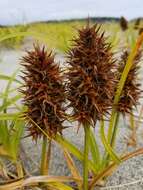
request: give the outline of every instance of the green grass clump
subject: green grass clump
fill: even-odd
[[[39,23],[30,25],[28,32],[36,32],[44,35],[45,37],[46,35],[46,39],[49,48],[54,48],[63,52],[64,51],[66,51],[69,46],[70,46],[71,42],[70,40],[76,35],[76,31],[75,28],[76,28],[83,25],[85,23],[82,21],[70,21],[68,22],[62,22],[44,23]]]
[[[13,34],[20,32],[26,32],[28,28],[28,25],[20,25],[16,26],[4,27],[0,28],[0,37],[1,37]],[[1,47],[4,47],[8,49],[17,49],[22,45],[24,38],[23,36],[18,36],[14,38],[10,38],[6,40],[1,43]]]
[[[71,39],[77,35],[77,30],[75,29],[81,28],[86,23],[85,20],[73,20],[69,21],[49,22],[30,23],[32,24],[25,25],[21,25],[6,27],[1,27],[0,30],[0,37],[3,37],[9,35],[13,35],[17,34],[21,32],[29,34],[33,41],[36,39],[37,41],[37,37],[31,34],[32,33],[38,34],[42,37],[42,41],[47,44],[48,48],[54,48],[54,49],[62,52],[66,52],[70,46],[71,44]],[[137,37],[139,31],[134,29],[134,22],[132,21],[128,23],[128,28],[126,31],[122,31],[118,22],[112,21],[109,22],[103,22],[101,23],[102,27],[101,31],[106,31],[105,34],[108,38],[108,42],[113,44],[112,45],[117,48],[115,49],[121,48],[124,44],[124,46],[129,47],[133,45],[134,44]],[[2,48],[3,46],[7,48],[18,48],[26,42],[25,40],[27,35],[17,35],[16,37],[12,38],[10,38],[2,42],[1,44]],[[97,21],[95,20],[91,22],[95,23]],[[142,26],[142,22],[141,21],[140,26],[141,27]]]

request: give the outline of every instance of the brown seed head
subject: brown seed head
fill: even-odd
[[[105,40],[104,33],[101,34],[99,31],[101,29],[97,25],[91,26],[87,25],[87,26],[78,31],[78,37],[73,40],[73,47],[69,50],[68,55],[68,62],[70,66],[68,74],[68,82],[67,86],[68,92],[68,99],[70,102],[69,106],[73,108],[73,116],[81,123],[88,122],[94,124],[98,120],[102,119],[102,117],[108,113],[109,109],[112,105],[112,100],[114,92],[115,84],[115,79],[113,71],[115,66],[114,64],[113,53],[112,55],[110,44],[106,43]]]
[[[135,30],[139,29],[140,24],[141,20],[139,17],[135,22],[134,27],[134,29],[137,29]]]
[[[43,135],[40,129],[37,128],[29,118],[30,118],[43,130],[51,137],[55,136],[56,133],[59,132],[61,133],[63,129],[62,123],[64,120],[64,111],[63,104],[65,100],[65,89],[62,83],[62,77],[60,73],[59,67],[55,64],[54,59],[54,55],[50,52],[48,54],[44,47],[40,48],[37,44],[32,51],[28,51],[26,56],[22,57],[22,64],[25,68],[23,80],[24,80],[24,88],[20,90],[24,95],[24,103],[28,108],[27,113],[26,111],[25,116],[28,122],[28,127],[31,135],[35,140]]]
[[[124,31],[128,29],[128,22],[125,17],[121,17],[120,20],[120,26],[123,32]]]
[[[138,64],[141,58],[141,51],[139,51],[135,58],[132,66],[128,74],[123,90],[121,95],[120,100],[117,107],[117,110],[125,115],[125,113],[131,113],[134,107],[135,107],[139,104],[138,103],[141,93],[140,85],[141,87],[141,85],[138,80],[137,76],[139,68]],[[118,80],[119,80],[123,71],[128,58],[129,52],[128,50],[125,50],[121,56],[121,60],[119,64],[120,64],[118,68],[119,75],[118,76]]]
[[[141,35],[143,32],[143,27],[139,28],[138,34]]]

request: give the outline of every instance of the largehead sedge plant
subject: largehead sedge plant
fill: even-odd
[[[96,25],[92,26],[87,25],[87,26],[83,28],[78,31],[78,37],[73,40],[73,44],[72,48],[68,51],[68,57],[69,71],[67,75],[69,81],[67,85],[68,91],[68,99],[70,102],[69,106],[73,108],[73,112],[72,116],[82,124],[88,123],[94,127],[97,120],[101,120],[103,117],[109,113],[109,109],[112,107],[112,103],[116,82],[114,74],[115,66],[115,61],[113,57],[113,54],[111,50],[111,45],[106,42],[106,38],[104,37],[104,33],[99,32],[100,28]]]
[[[103,120],[103,117],[107,115],[112,106],[115,87],[116,81],[114,73],[115,67],[115,61],[113,57],[113,53],[112,53],[110,44],[106,42],[106,38],[104,37],[104,33],[99,32],[100,28],[96,25],[90,27],[89,22],[86,27],[83,28],[78,31],[78,37],[73,40],[73,44],[72,48],[68,51],[68,57],[69,71],[67,75],[68,79],[67,87],[68,93],[68,99],[70,102],[70,107],[73,108],[73,112],[72,117],[74,117],[78,122],[84,126],[85,134],[85,159],[88,159],[89,129],[90,125],[94,127],[97,120]],[[85,180],[84,189],[88,189],[87,184],[88,175],[86,170],[86,166],[84,166],[84,182]]]
[[[128,22],[125,17],[122,16],[120,19],[120,26],[122,30],[122,31],[126,31],[128,28]]]
[[[135,21],[134,28],[136,30],[138,30],[140,26],[141,22],[141,18],[139,18]]]
[[[65,88],[62,82],[62,75],[61,77],[59,66],[55,63],[54,59],[54,55],[50,52],[48,53],[45,49],[45,47],[41,48],[36,44],[33,51],[28,51],[26,55],[22,59],[22,64],[25,68],[24,72],[23,70],[24,76],[22,76],[24,82],[24,87],[21,91],[24,95],[24,104],[28,108],[25,114],[25,117],[28,122],[28,130],[30,131],[30,135],[36,140],[42,136],[44,136],[40,129],[37,128],[30,119],[37,123],[41,129],[45,131],[50,137],[54,137],[57,132],[62,133],[63,128],[62,124],[64,120],[64,109],[63,104],[65,100]]]
[[[141,57],[141,51],[138,51],[137,55],[136,55],[131,68],[129,72],[121,94],[120,99],[118,103],[117,108],[118,112],[123,113],[121,114],[125,115],[125,113],[132,113],[134,108],[136,108],[139,103],[139,99],[141,96],[141,84],[139,80],[138,75],[137,77],[140,68],[139,64]],[[118,75],[119,73],[118,79],[120,79],[126,64],[128,56],[129,56],[129,52],[130,51],[126,50],[122,53],[121,58],[121,59],[119,63],[118,70]]]
[[[35,140],[43,136],[43,144],[41,160],[41,174],[47,174],[48,166],[48,160],[50,156],[50,150],[48,155],[46,151],[47,143],[47,138],[42,131],[44,131],[50,138],[54,138],[57,133],[62,133],[63,128],[63,122],[65,118],[64,111],[65,111],[63,106],[65,99],[65,88],[63,84],[63,78],[60,72],[59,66],[55,63],[54,59],[54,55],[52,55],[52,52],[47,52],[45,47],[41,48],[36,44],[33,51],[28,51],[26,55],[22,59],[22,64],[25,68],[24,72],[23,70],[24,75],[22,77],[25,83],[21,91],[24,95],[24,105],[27,106],[27,110],[24,115],[27,122],[28,128],[30,132],[30,136]],[[49,151],[51,148],[51,141],[49,141]],[[39,127],[39,128],[34,124],[36,123]]]
[[[139,27],[138,34],[141,35],[143,31],[143,27],[141,27],[140,29]]]
[[[139,63],[141,59],[141,50],[139,50],[132,61],[132,64],[128,73],[127,75],[126,73],[126,80],[124,81],[124,85],[121,91],[120,92],[120,96],[118,96],[118,101],[116,102],[117,93],[120,87],[119,84],[122,78],[123,74],[124,71],[128,60],[129,54],[129,50],[127,50],[125,49],[121,54],[121,56],[118,62],[116,63],[118,64],[116,73],[117,73],[116,77],[118,82],[117,83],[115,91],[115,95],[113,107],[111,116],[109,124],[108,137],[109,144],[110,144],[112,148],[114,148],[116,139],[118,124],[120,115],[121,113],[124,117],[125,119],[125,116],[130,118],[131,123],[130,124],[133,131],[134,126],[133,123],[134,123],[133,118],[134,109],[136,108],[137,110],[137,106],[139,103],[139,99],[141,96],[141,84],[138,77],[139,71],[140,68]],[[104,163],[108,163],[108,161],[109,155],[107,156],[105,156]]]

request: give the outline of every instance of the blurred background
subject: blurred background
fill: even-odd
[[[122,16],[126,17],[128,19],[132,19],[143,16],[143,1],[141,0],[121,0],[117,2],[118,1],[110,0],[107,1],[103,0],[71,0],[73,1],[64,0],[60,1],[56,0],[42,0],[38,1],[32,0],[23,0],[25,1],[14,0],[8,1],[10,0],[0,0],[0,5],[1,9],[0,14],[0,24],[2,25],[6,25],[21,24],[38,21],[46,21],[57,20],[83,18],[87,18],[88,16],[93,17],[112,17],[119,18]]]
[[[42,0],[38,1],[32,0],[26,0],[22,1],[16,0],[0,0],[0,5],[1,9],[0,14],[0,59],[1,63],[7,63],[5,64],[0,64],[0,71],[5,73],[10,74],[19,66],[19,57],[22,56],[25,51],[33,46],[33,43],[37,42],[44,45],[51,50],[55,51],[57,56],[57,60],[63,62],[64,60],[64,55],[70,46],[72,38],[77,35],[77,29],[83,27],[87,22],[88,17],[91,23],[97,23],[102,25],[101,32],[105,30],[105,35],[109,38],[107,39],[112,45],[112,49],[116,52],[120,51],[123,47],[130,48],[135,42],[137,37],[143,30],[143,24],[142,20],[143,14],[143,0],[122,0],[118,1],[110,0],[107,1],[103,0],[74,0],[70,1],[64,0],[60,1],[56,0]],[[9,66],[13,63],[13,67]]]

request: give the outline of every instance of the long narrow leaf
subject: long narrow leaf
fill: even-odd
[[[10,34],[4,35],[0,37],[0,43],[6,40],[11,39],[16,37],[27,36],[31,36],[39,40],[43,41],[48,44],[47,35],[42,33],[43,34],[36,32],[32,32],[28,31],[26,32],[14,32]]]
[[[117,167],[118,166],[115,162],[113,163],[112,163],[108,166],[96,176],[92,179],[89,186],[89,190],[92,190],[97,183],[102,179],[107,176],[109,176],[110,173],[110,176],[112,172],[113,174],[113,172]],[[142,155],[143,153],[143,148],[140,148],[136,150],[125,155],[121,157],[121,160],[122,162],[132,158],[136,156]]]
[[[0,74],[0,80],[8,80],[8,82],[11,78],[11,77],[6,75]],[[19,80],[15,79],[13,81],[17,83],[22,84]]]
[[[16,120],[14,123],[13,132],[12,130],[10,136],[9,140],[10,138],[10,143],[8,144],[7,145],[8,150],[9,148],[12,150],[10,150],[12,158],[16,161],[17,160],[17,156],[19,149],[20,142],[22,134],[24,130],[24,125],[23,121],[19,120]]]
[[[1,107],[0,105],[0,112],[4,110],[9,106],[14,104],[16,102],[21,98],[21,95],[17,95],[9,99],[5,100],[5,101]],[[5,97],[6,97],[6,96],[5,95]]]
[[[0,121],[0,144],[6,144],[4,143],[8,141],[9,134],[7,130],[5,129],[5,125],[4,121]]]
[[[6,121],[4,120],[10,120],[17,119],[17,117],[20,121],[21,119],[22,114],[18,112],[19,113],[0,113],[0,120]]]
[[[64,156],[66,160],[68,166],[70,170],[73,177],[81,180],[82,179],[77,167],[76,166],[71,156],[67,150],[65,148],[64,151]],[[82,190],[82,183],[81,182],[77,182],[77,183],[79,190]]]
[[[120,158],[119,158],[113,150],[112,148],[106,139],[104,131],[104,121],[101,121],[101,127],[100,125],[101,131],[100,130],[101,134],[101,139],[106,150],[112,159],[115,163],[120,164],[121,162]]]
[[[82,152],[74,145],[68,141],[68,140],[64,138],[59,135],[57,135],[55,141],[56,139],[56,143],[57,142],[62,146],[66,148],[70,152],[78,159],[83,162],[84,158],[84,156]],[[97,172],[96,168],[94,164],[90,159],[88,164],[89,164],[90,171],[91,169],[94,173],[98,173]]]
[[[53,188],[54,189],[55,188],[57,190],[75,190],[73,188],[69,186],[59,182],[51,182],[47,185]]]
[[[90,130],[90,148],[93,161],[97,170],[99,170],[100,166],[100,160],[101,162],[100,158],[100,155],[99,148],[97,143],[93,132],[91,128]]]
[[[54,140],[58,143],[63,147],[65,148],[77,158],[81,161],[83,162],[84,158],[84,156],[82,152],[73,144],[68,141],[68,140],[64,138],[60,135],[57,134]],[[39,127],[40,126],[36,124],[38,123],[36,123],[29,117],[29,118],[34,125],[35,123],[35,126],[37,126],[39,130],[41,130],[44,135],[49,139],[50,139],[50,138],[46,132]],[[89,166],[90,170],[91,170],[96,174],[97,171],[95,166],[93,162],[90,160],[89,161]]]
[[[15,180],[13,181],[8,182],[10,183],[1,183],[0,186],[0,190],[16,190],[16,189],[28,186],[35,185],[37,183],[46,183],[53,184],[55,187],[57,182],[57,184],[60,184],[64,182],[71,182],[76,180],[78,180],[71,177],[61,176],[32,176],[34,177],[30,177],[25,179],[24,178]],[[70,189],[68,190],[72,190],[74,189]],[[61,186],[59,185],[58,185],[59,187]],[[64,185],[63,187],[65,187]]]
[[[122,92],[122,90],[124,86],[126,79],[131,68],[135,57],[143,41],[143,34],[142,32],[138,39],[129,56],[128,57],[127,62],[123,71],[120,81],[119,81],[117,90],[114,100],[114,105],[117,105],[120,98],[120,96]],[[111,144],[115,144],[114,143],[114,142],[112,143],[111,140],[112,139],[112,141],[114,141],[114,138],[113,140],[112,138],[112,134],[117,132],[115,132],[116,130],[116,126],[113,125],[115,124],[113,124],[116,119],[117,115],[115,108],[113,108],[111,116],[109,128],[108,135],[108,142]]]

